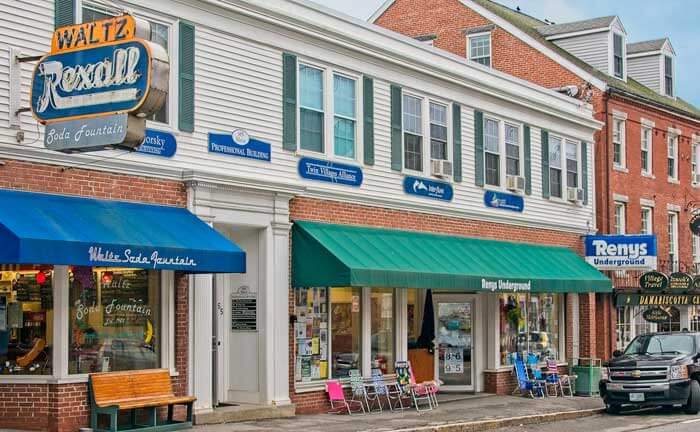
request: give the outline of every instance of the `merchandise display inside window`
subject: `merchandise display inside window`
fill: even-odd
[[[296,321],[294,325],[295,369],[295,382],[308,382],[316,380],[324,380],[328,378],[328,358],[329,354],[328,321],[328,288],[322,287],[315,288],[298,288],[294,290],[295,300],[295,311]]]
[[[160,338],[161,324],[160,313],[160,272],[153,270],[95,267],[77,267],[70,267],[69,278],[69,296],[70,308],[69,331],[69,373],[74,374],[109,371],[149,369],[159,367],[161,343]]]
[[[385,374],[394,372],[395,353],[394,346],[394,300],[393,289],[379,288],[372,288],[371,294],[371,367],[380,369]]]
[[[340,378],[349,376],[349,371],[353,369],[361,369],[361,328],[362,324],[361,307],[361,288],[331,288],[330,292],[331,304],[331,324],[332,378]]]
[[[519,353],[524,359],[529,354],[533,354],[543,361],[547,358],[560,359],[559,347],[560,343],[559,331],[560,296],[553,294],[507,294],[499,297],[500,321],[500,345],[501,365],[510,365],[514,363],[515,356]]]
[[[25,375],[52,375],[53,321],[53,266],[22,266],[1,266],[0,271],[0,374]]]

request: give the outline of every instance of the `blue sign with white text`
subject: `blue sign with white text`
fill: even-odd
[[[657,240],[655,235],[587,235],[584,239],[586,261],[595,267],[601,270],[650,269],[656,269],[657,263]]]
[[[486,191],[484,195],[484,204],[488,207],[518,212],[524,212],[524,200],[522,196],[511,194],[495,191]]]
[[[209,133],[209,152],[218,153],[245,158],[271,162],[271,144],[250,137],[244,130],[238,129],[229,134],[213,133]]]
[[[167,157],[172,157],[176,152],[176,139],[174,135],[170,133],[151,129],[146,129],[144,142],[136,149],[137,152],[156,156]]]
[[[451,201],[453,197],[453,189],[451,185],[447,183],[416,177],[406,176],[403,183],[405,193],[444,201]]]
[[[148,95],[150,75],[150,52],[146,45],[137,39],[121,43],[105,45],[87,49],[53,54],[43,57],[38,64],[33,79],[31,93],[32,111],[39,120],[48,121],[119,112],[128,112],[138,108]]]
[[[341,163],[304,157],[299,160],[298,169],[299,174],[302,178],[339,184],[359,187],[363,181],[363,173],[360,167]]]

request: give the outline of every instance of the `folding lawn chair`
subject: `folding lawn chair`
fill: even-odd
[[[342,387],[339,381],[335,380],[328,380],[326,383],[326,388],[331,406],[331,411],[328,412],[334,414],[339,414],[345,411],[349,414],[356,412],[360,412],[365,413],[364,405],[359,401],[351,400],[350,401],[346,400]]]

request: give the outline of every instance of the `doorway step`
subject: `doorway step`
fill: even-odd
[[[200,425],[209,424],[217,424],[264,420],[295,417],[295,404],[277,406],[248,404],[223,404],[209,412],[194,414],[194,424]]]

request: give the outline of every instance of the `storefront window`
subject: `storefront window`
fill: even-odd
[[[347,377],[352,369],[360,369],[361,359],[361,288],[332,288],[330,292],[331,302],[331,338],[332,360],[332,378],[338,378]]]
[[[53,266],[1,266],[0,271],[0,373],[18,375],[52,375],[53,321]]]
[[[509,365],[513,363],[516,353],[520,353],[525,359],[528,354],[533,354],[543,361],[547,358],[559,359],[559,330],[560,296],[552,294],[509,294],[500,297],[500,329],[501,335],[500,348],[502,365]]]
[[[160,306],[160,275],[159,271],[138,269],[93,267],[71,267],[69,275],[70,288],[69,293],[70,309],[69,332],[69,373],[74,374],[104,371],[135,370],[160,367],[161,331]]]
[[[689,316],[690,326],[689,331],[696,332],[700,331],[700,306],[689,306]]]
[[[299,288],[294,290],[295,296],[295,311],[296,321],[294,325],[295,355],[295,382],[308,382],[316,380],[323,380],[328,378],[328,358],[329,352],[328,339],[328,288],[322,287],[318,288]]]
[[[383,373],[393,373],[395,360],[394,353],[394,298],[392,289],[378,288],[371,289],[371,355],[372,367],[381,369]]]

